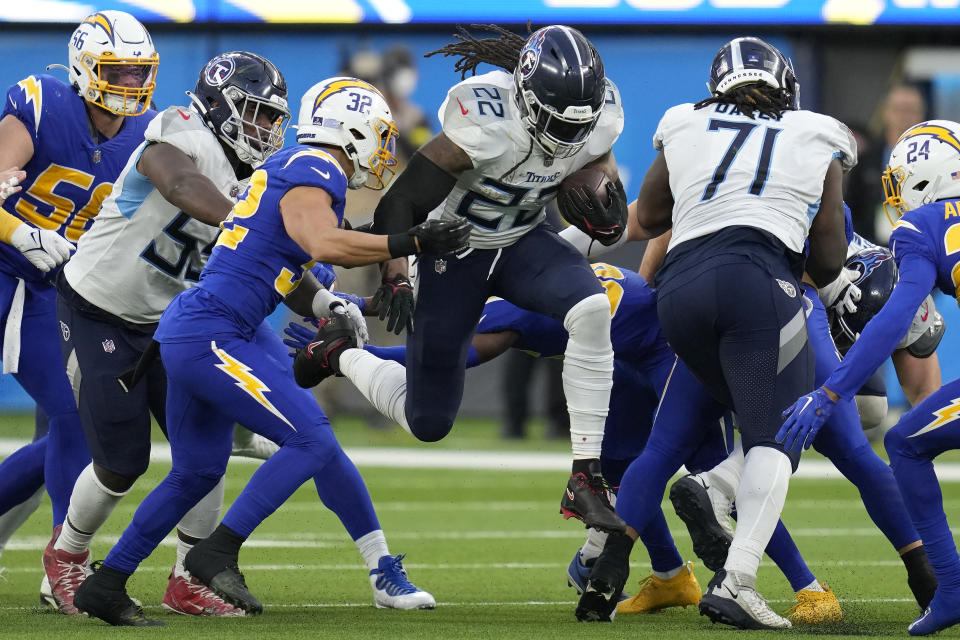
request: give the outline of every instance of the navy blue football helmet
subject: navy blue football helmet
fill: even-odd
[[[726,43],[717,53],[711,66],[710,75],[707,85],[712,95],[721,95],[738,86],[751,83],[761,83],[784,91],[788,108],[799,109],[799,85],[791,62],[778,50],[767,42],[755,37],[741,37]]]
[[[847,260],[845,268],[857,271],[860,276],[853,282],[861,290],[861,297],[857,304],[857,310],[853,313],[837,314],[831,310],[831,332],[836,346],[841,353],[845,353],[859,336],[870,319],[874,317],[887,302],[897,282],[898,271],[891,252],[884,247],[874,247],[862,250]]]
[[[602,61],[593,45],[577,30],[566,26],[554,25],[537,30],[526,41],[514,73],[518,104],[525,127],[550,158],[562,158],[574,155],[586,142],[598,121],[605,99],[607,85]]]
[[[287,103],[287,88],[283,76],[274,64],[259,55],[247,52],[228,52],[215,57],[206,64],[201,72],[193,93],[187,92],[195,109],[223,143],[233,150],[242,164],[253,166],[259,164],[282,146],[285,126],[289,123],[290,113]]]

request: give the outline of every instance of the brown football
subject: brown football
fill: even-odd
[[[585,168],[577,171],[566,177],[560,184],[560,192],[565,195],[572,190],[581,187],[589,191],[593,191],[597,196],[602,205],[606,207],[610,205],[609,195],[606,186],[610,181],[609,177],[601,170],[590,168]]]

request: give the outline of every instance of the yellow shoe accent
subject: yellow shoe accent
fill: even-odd
[[[820,583],[825,591],[802,590],[796,593],[796,603],[785,612],[788,619],[795,623],[816,624],[821,623],[838,622],[842,621],[842,611],[836,596],[826,584]]]
[[[681,572],[672,578],[664,580],[654,575],[649,576],[640,581],[638,593],[632,597],[619,603],[617,607],[617,613],[624,614],[651,613],[668,607],[696,605],[700,602],[702,592],[693,572],[694,564],[689,561]]]

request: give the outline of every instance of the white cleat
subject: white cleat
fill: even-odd
[[[263,460],[267,459],[279,450],[279,446],[265,437],[238,426],[235,426],[233,443],[231,455]]]
[[[404,556],[403,554],[395,556],[386,555],[380,558],[378,569],[370,570],[370,583],[374,593],[375,607],[380,608],[407,609],[433,609],[437,606],[434,597],[429,593],[419,589],[409,581],[401,562]]]
[[[786,629],[792,626],[791,622],[773,611],[762,596],[753,589],[737,585],[736,580],[722,569],[715,574],[699,604],[700,613],[709,617],[713,623],[719,622],[743,629]]]

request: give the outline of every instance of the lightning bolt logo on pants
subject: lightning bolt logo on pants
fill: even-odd
[[[271,390],[264,382],[251,373],[251,368],[232,357],[222,349],[218,348],[215,341],[211,341],[211,350],[223,363],[214,365],[236,381],[236,385],[249,395],[259,404],[296,431],[294,427],[264,395]]]
[[[960,418],[960,398],[955,398],[946,406],[932,412],[936,419],[908,437],[916,437],[944,426]]]

